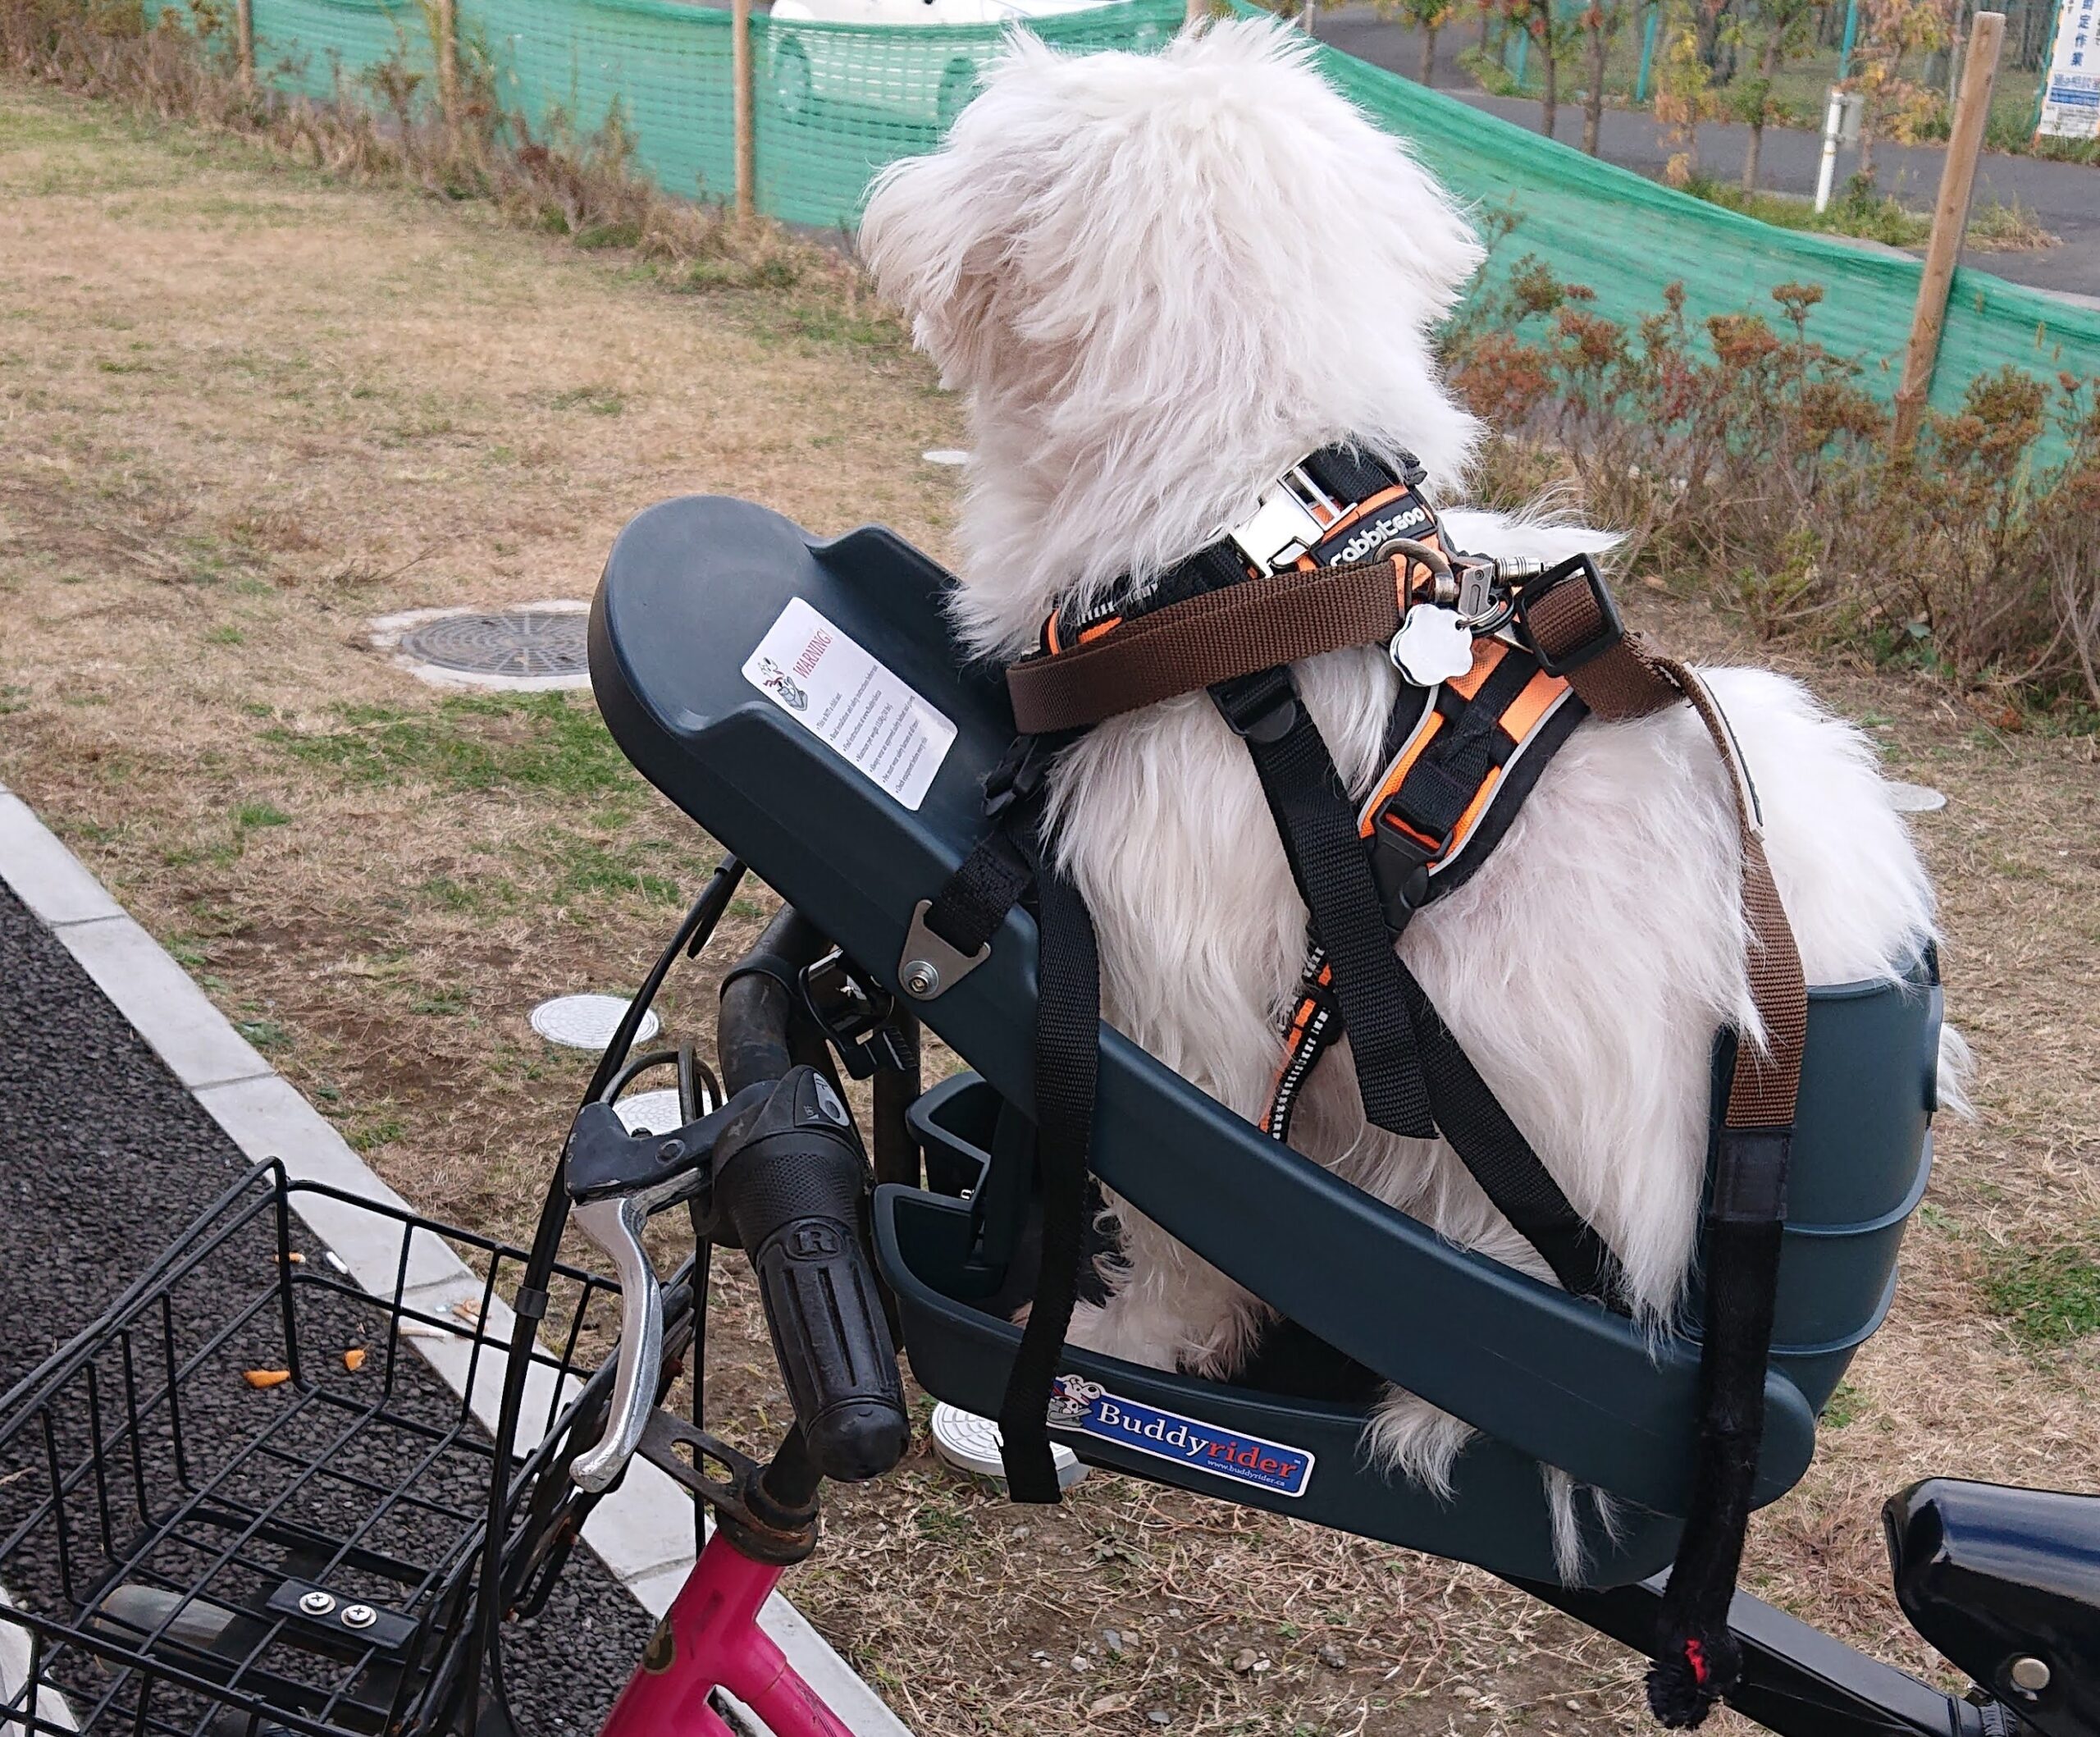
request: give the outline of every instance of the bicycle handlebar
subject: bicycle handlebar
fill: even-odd
[[[909,1444],[909,1428],[894,1349],[866,1250],[862,1216],[869,1177],[846,1108],[816,1069],[801,1064],[781,1077],[764,1107],[719,1153],[714,1187],[717,1209],[752,1263],[778,1364],[789,1388],[810,1457],[823,1475],[841,1481],[861,1481],[889,1471]]]
[[[724,987],[717,1044],[729,1105],[682,1133],[705,1142],[699,1151],[675,1139],[651,1150],[678,1168],[646,1181],[609,1104],[587,1106],[571,1136],[571,1179],[578,1226],[615,1261],[623,1293],[619,1365],[605,1434],[572,1463],[571,1478],[586,1490],[603,1491],[624,1470],[655,1403],[664,1305],[655,1273],[641,1248],[641,1231],[651,1214],[697,1193],[710,1157],[716,1220],[752,1261],[777,1361],[793,1401],[808,1463],[819,1473],[841,1481],[862,1481],[890,1470],[910,1442],[896,1351],[874,1276],[865,1224],[869,1173],[849,1113],[829,1081],[813,1066],[796,1061],[798,973],[829,944],[790,908],[784,908]]]

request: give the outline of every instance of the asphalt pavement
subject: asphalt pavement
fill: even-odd
[[[98,990],[64,946],[0,883],[0,1395],[94,1319],[196,1216],[248,1168],[241,1153]],[[573,1737],[595,1730],[651,1634],[651,1620],[587,1551],[578,1550],[546,1610],[532,1623],[515,1625],[505,1646],[506,1671],[523,1737]],[[186,1416],[192,1463],[212,1463],[252,1436],[261,1407],[272,1398],[231,1383],[221,1406]],[[8,1592],[32,1606],[58,1602],[50,1565],[16,1559],[7,1566]],[[436,1377],[413,1356],[404,1358],[397,1381],[428,1383],[434,1404],[452,1404]],[[0,1478],[0,1499],[30,1490],[34,1479],[20,1469]],[[309,1241],[308,1261],[323,1258]]]
[[[2100,299],[2100,167],[1993,152],[1985,153],[1979,167],[1975,199],[2018,202],[2033,210],[2044,227],[2061,237],[2061,245],[2038,251],[1971,253],[1963,263],[2020,283],[2081,298]],[[1317,14],[1317,33],[1332,45],[1370,62],[1414,78],[1420,68],[1420,38],[1407,26],[1381,20],[1367,7],[1350,7]],[[1607,107],[1601,117],[1600,153],[1605,160],[1657,177],[1677,149],[1649,112]],[[1875,148],[1877,181],[1911,208],[1929,210],[1935,199],[1945,153],[1943,146],[1882,144]],[[1760,188],[1806,195],[1814,192],[1821,151],[1819,134],[1796,129],[1767,128],[1760,157]],[[1475,34],[1470,26],[1443,32],[1438,43],[1437,87],[1470,104],[1536,131],[1542,105],[1533,100],[1493,97],[1472,89],[1457,58]],[[1749,133],[1740,123],[1714,122],[1699,128],[1700,163],[1719,180],[1738,180]],[[1564,143],[1580,145],[1583,117],[1578,103],[1564,101],[1558,109],[1555,136]],[[1857,149],[1840,149],[1838,185],[1856,168]]]

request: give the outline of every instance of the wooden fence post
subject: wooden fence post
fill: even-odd
[[[2005,14],[1980,11],[1974,15],[1902,373],[1896,401],[1893,443],[1899,452],[1911,448],[1923,419],[1943,330],[1947,295],[1968,222],[1977,161],[1984,136],[2004,33]]]
[[[754,214],[756,167],[753,72],[751,38],[751,0],[732,0],[733,117],[734,139],[736,211],[741,217]]]
[[[252,92],[254,85],[255,69],[253,24],[251,0],[236,0],[235,13],[239,71],[243,90]]]
[[[434,0],[432,20],[440,104],[449,144],[454,151],[459,147],[459,104],[456,0]]]

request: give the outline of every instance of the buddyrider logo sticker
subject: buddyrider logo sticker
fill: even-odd
[[[1058,1377],[1045,1419],[1049,1428],[1077,1431],[1124,1447],[1292,1498],[1303,1495],[1316,1460],[1313,1453],[1169,1412],[1107,1392],[1101,1385],[1074,1374]]]

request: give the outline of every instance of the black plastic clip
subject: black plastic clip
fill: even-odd
[[[1514,596],[1515,615],[1523,640],[1538,658],[1541,670],[1550,676],[1561,677],[1591,661],[1623,640],[1625,629],[1617,606],[1594,560],[1586,554],[1577,554],[1522,586]],[[1532,611],[1562,584],[1578,582],[1586,585],[1599,613],[1600,626],[1592,636],[1574,647],[1554,655],[1541,644],[1531,619]]]
[[[1395,821],[1390,799],[1375,815],[1367,847],[1387,928],[1396,939],[1429,896],[1429,865],[1441,854],[1442,847],[1427,846]]]
[[[1299,704],[1294,683],[1287,668],[1277,668],[1215,683],[1209,690],[1214,702],[1230,729],[1242,738],[1266,746],[1281,741],[1297,721]]]
[[[893,1023],[895,999],[837,948],[806,967],[801,979],[801,994],[810,1012],[840,1054],[851,1078],[865,1081],[879,1069],[899,1070],[909,1063]]]
[[[1016,736],[1001,760],[983,779],[984,817],[996,821],[1017,804],[1032,800],[1043,789],[1050,763],[1064,739],[1027,734]]]

